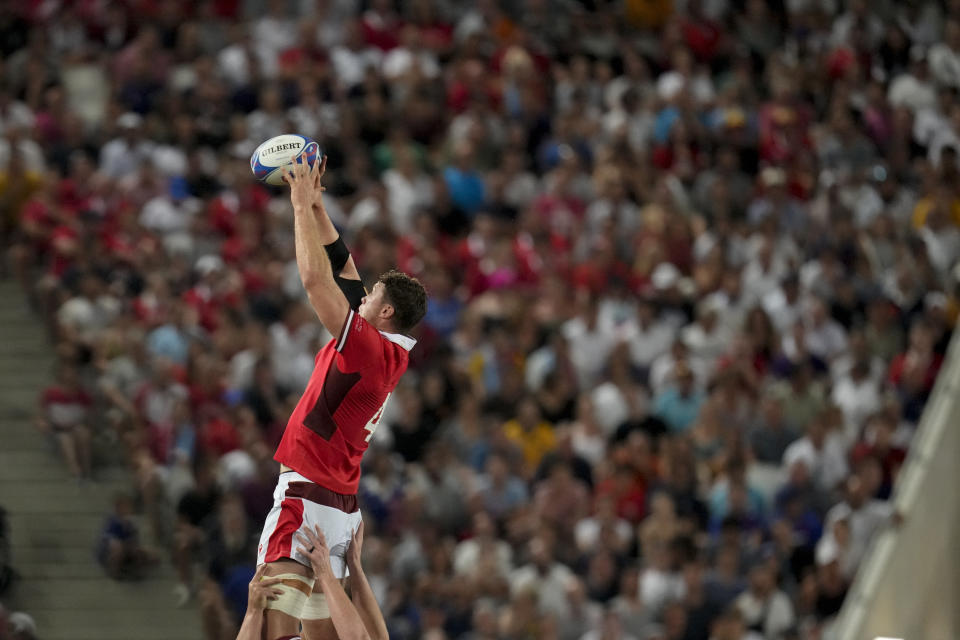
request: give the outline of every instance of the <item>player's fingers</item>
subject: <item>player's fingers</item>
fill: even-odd
[[[276,584],[282,583],[282,578],[263,578],[259,584],[264,587],[269,587]]]
[[[304,536],[301,538],[307,545],[312,546],[319,546],[319,542],[311,529],[308,527],[302,530],[298,535]]]
[[[313,542],[308,536],[301,533],[297,533],[296,536],[298,541],[303,544],[305,548],[308,548],[316,546]]]
[[[312,541],[311,531],[307,528],[301,530],[296,533],[296,537],[301,541],[308,544]]]
[[[322,546],[326,547],[327,545],[324,534],[319,525],[314,525],[314,529],[316,533],[316,536]]]
[[[322,158],[321,162],[319,164],[319,175],[321,176],[325,173],[327,161],[327,157],[325,154]],[[318,152],[319,154],[319,149]]]

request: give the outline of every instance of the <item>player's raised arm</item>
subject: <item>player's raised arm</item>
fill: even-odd
[[[330,262],[334,280],[348,301],[350,308],[357,310],[363,298],[367,293],[350,252],[330,218],[325,209],[322,197],[323,188],[319,182],[325,170],[326,157],[315,175],[313,210],[318,224],[320,240],[323,244]]]
[[[340,640],[372,640],[360,616],[333,572],[330,563],[330,552],[322,531],[318,525],[313,531],[308,527],[303,529],[303,534],[298,533],[297,537],[305,546],[299,547],[298,552],[308,557],[311,563],[316,583],[325,595],[331,621]]]
[[[353,536],[346,553],[346,559],[350,574],[350,581],[352,601],[367,631],[373,640],[389,640],[389,633],[375,596],[363,571],[361,561],[364,526],[362,521]]]
[[[296,258],[301,279],[311,304],[325,328],[333,335],[339,334],[350,308],[347,299],[335,281],[330,259],[324,246],[324,238],[329,242],[334,241],[336,236],[331,237],[330,229],[336,234],[331,222],[328,228],[321,224],[320,216],[315,215],[313,209],[316,198],[316,187],[325,169],[326,157],[311,168],[305,161],[293,164],[285,177],[291,188],[291,200],[294,210],[294,223]]]

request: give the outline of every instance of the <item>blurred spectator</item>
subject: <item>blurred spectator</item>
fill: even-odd
[[[748,590],[737,598],[736,605],[743,616],[743,620],[748,628],[761,634],[766,638],[781,638],[794,624],[794,615],[793,608],[787,595],[776,588],[776,574],[765,564],[760,564],[750,569]]]
[[[148,567],[157,561],[156,555],[142,546],[137,525],[133,522],[133,503],[129,496],[121,494],[114,498],[114,511],[107,519],[96,548],[96,557],[111,578],[118,580],[134,580],[143,578]]]
[[[73,364],[64,363],[57,366],[57,384],[46,389],[41,398],[41,414],[39,418],[40,428],[55,437],[70,473],[79,480],[89,478],[92,470],[91,431],[88,426],[89,414],[93,404],[93,400],[82,387],[77,369]]]

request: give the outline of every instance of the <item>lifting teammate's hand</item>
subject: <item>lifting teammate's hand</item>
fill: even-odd
[[[265,609],[268,601],[276,600],[282,593],[280,590],[271,588],[274,585],[281,583],[281,579],[277,578],[264,578],[264,573],[267,567],[267,564],[261,564],[257,569],[255,574],[249,584],[248,599],[248,611],[260,611]]]
[[[361,560],[362,545],[363,541],[364,524],[361,519],[360,525],[352,535],[350,544],[346,553],[346,560],[348,568],[352,574],[356,574],[362,569]]]
[[[334,577],[330,562],[330,552],[323,533],[319,526],[315,526],[313,531],[308,527],[304,529],[302,533],[297,533],[297,539],[305,545],[298,548],[298,552],[308,557],[317,580],[321,580]]]

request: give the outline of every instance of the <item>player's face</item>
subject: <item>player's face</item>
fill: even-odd
[[[377,282],[369,293],[362,298],[360,307],[358,308],[359,315],[372,324],[376,324],[386,303],[385,296],[384,286],[381,282]]]

